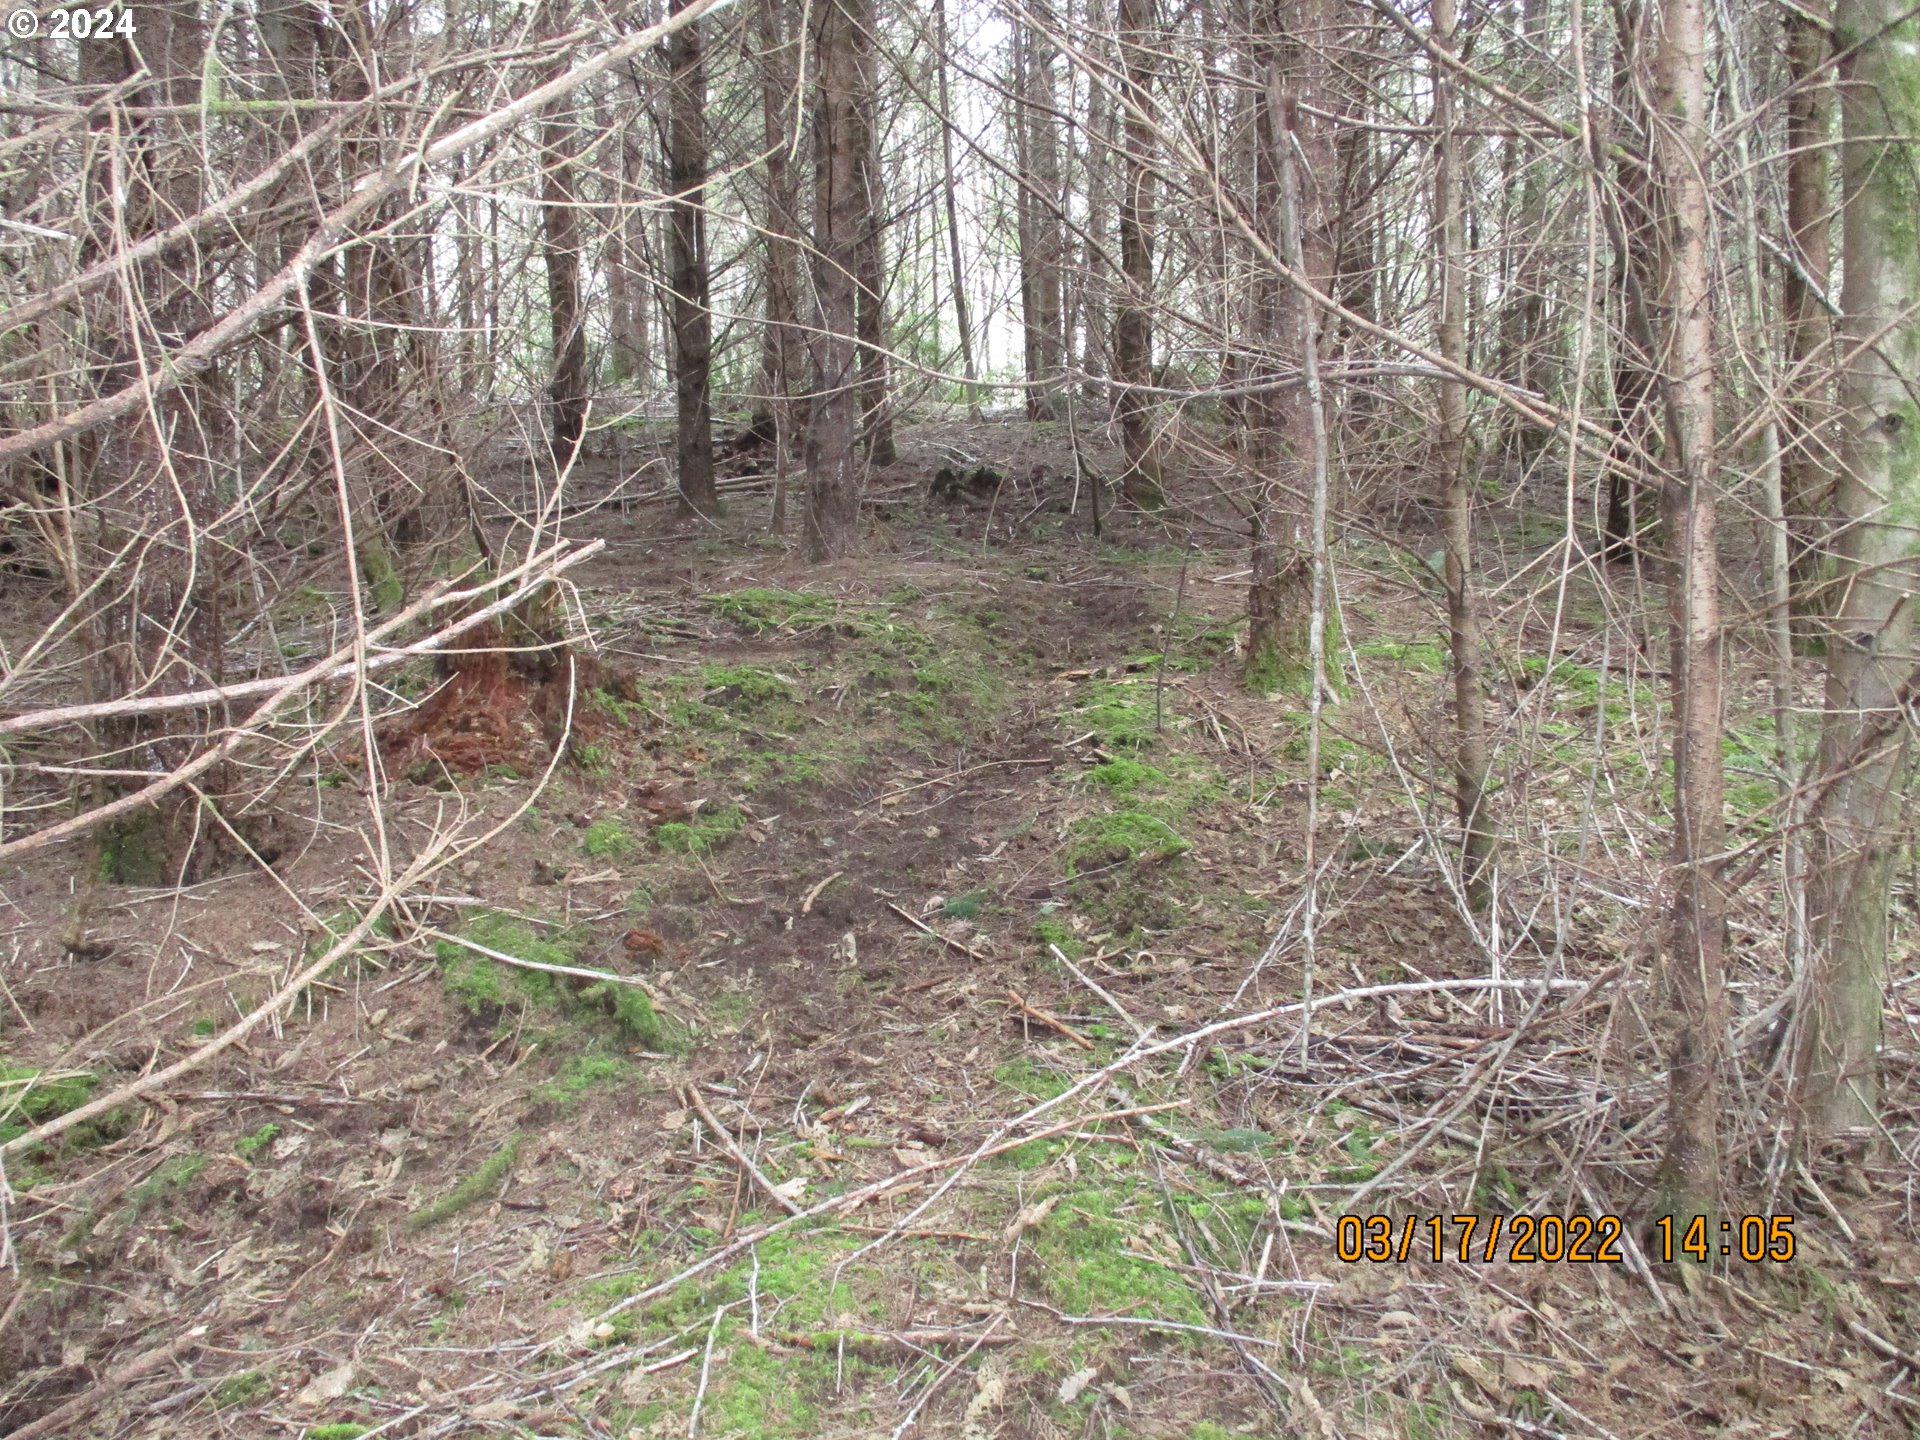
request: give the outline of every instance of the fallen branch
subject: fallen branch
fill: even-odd
[[[797,1216],[802,1213],[802,1208],[766,1176],[713,1114],[699,1094],[697,1086],[689,1085],[683,1090],[686,1098],[728,1153],[767,1195],[790,1215]]]
[[[963,943],[935,930],[898,905],[888,902],[888,908],[911,925],[955,951],[983,964],[988,962],[986,957]]]
[[[1010,988],[1004,991],[1010,1001],[1024,1014],[1067,1037],[1083,1049],[1092,1051],[1096,1048],[1093,1042],[1062,1020],[1046,1011],[1033,1006]]]
[[[147,1351],[102,1377],[93,1387],[25,1425],[10,1432],[12,1440],[30,1440],[72,1432],[69,1428],[120,1390],[169,1364],[187,1351],[196,1347],[207,1332],[208,1326],[199,1324],[167,1344]]]

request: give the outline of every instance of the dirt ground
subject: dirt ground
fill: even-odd
[[[876,478],[861,557],[815,569],[769,535],[759,462],[740,456],[717,529],[644,502],[577,515],[568,529],[605,538],[570,602],[598,657],[587,692],[486,729],[483,686],[434,711],[428,669],[394,683],[379,756],[393,780],[379,828],[367,810],[367,756],[353,736],[278,793],[275,856],[190,885],[79,882],[73,850],[42,853],[0,881],[0,1056],[17,1127],[174,1062],[262,1000],[364,913],[381,853],[401,862],[437,834],[498,835],[439,872],[285,1014],[175,1085],[7,1164],[0,1302],[0,1434],[91,1436],[1097,1437],[1920,1436],[1920,1295],[1914,1181],[1917,967],[1900,912],[1886,1144],[1830,1177],[1768,1171],[1778,1137],[1741,1131],[1734,1144],[1741,1214],[1793,1216],[1792,1261],[1649,1267],[1641,1256],[1664,1092],[1645,953],[1662,815],[1657,648],[1629,633],[1591,571],[1556,586],[1525,577],[1539,540],[1517,508],[1488,543],[1514,581],[1493,605],[1514,846],[1494,949],[1513,991],[1445,987],[1490,976],[1488,955],[1443,879],[1445,677],[1432,603],[1402,557],[1433,548],[1418,526],[1341,547],[1343,691],[1328,707],[1311,848],[1303,702],[1247,695],[1237,681],[1244,550],[1228,521],[1112,514],[1096,540],[1061,436],[1049,427],[947,419],[905,431],[901,466]],[[1618,1263],[1531,1263],[1482,1248],[1494,1215],[1628,1215]],[[1757,1047],[1785,965],[1763,881],[1736,910],[1736,992]],[[1335,1231],[1355,1198],[1393,1223],[1390,1259],[1343,1263]],[[1471,1259],[1434,1258],[1426,1217],[1485,1216]],[[1759,834],[1774,798],[1734,746],[1734,817]],[[966,462],[1002,476],[928,499],[934,473]],[[1370,993],[1314,1012],[1248,1016],[1346,989]],[[1743,679],[1734,739],[1764,707]]]

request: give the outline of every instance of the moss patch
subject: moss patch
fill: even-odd
[[[702,853],[719,848],[744,827],[745,817],[736,806],[723,806],[702,812],[690,821],[661,824],[653,832],[653,838],[664,849],[675,853],[692,854]]]
[[[491,1195],[506,1177],[516,1157],[520,1139],[519,1132],[514,1132],[477,1170],[440,1198],[412,1214],[407,1221],[410,1228],[423,1229],[440,1223],[455,1216]]]

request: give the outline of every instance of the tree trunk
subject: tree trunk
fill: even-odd
[[[635,135],[623,134],[619,149],[620,171],[615,208],[604,244],[609,304],[610,373],[615,380],[650,385],[653,367],[648,299],[649,283],[643,262],[644,242],[640,196],[645,187],[644,160]]]
[[[1810,903],[1816,962],[1802,1028],[1801,1101],[1808,1132],[1817,1139],[1873,1125],[1880,1105],[1879,1056],[1888,968],[1889,894],[1908,770],[1907,720],[1918,664],[1912,597],[1920,588],[1920,407],[1911,388],[1920,371],[1920,199],[1913,135],[1920,133],[1920,23],[1900,0],[1838,0],[1835,31],[1848,55],[1840,64],[1843,164],[1841,353],[1848,358],[1839,383],[1841,435],[1833,561],[1835,590],[1821,749],[1822,773],[1837,776],[1813,838]]]
[[[762,0],[758,16],[761,47],[760,70],[767,221],[764,242],[766,329],[763,348],[763,385],[769,423],[764,427],[774,443],[776,476],[772,527],[777,534],[785,530],[786,446],[795,429],[793,395],[803,382],[799,374],[803,343],[798,311],[800,286],[797,205],[789,155],[793,142],[793,42],[787,31],[782,0]]]
[[[551,456],[556,467],[570,463],[583,437],[587,404],[586,342],[580,281],[581,237],[575,198],[572,151],[573,126],[552,115],[542,125],[542,207],[544,254],[548,297],[552,371],[548,391],[548,415]]]
[[[1613,79],[1614,108],[1633,127],[1636,142],[1625,149],[1614,165],[1615,181],[1602,205],[1613,256],[1613,290],[1621,310],[1620,333],[1613,338],[1612,380],[1614,427],[1606,476],[1607,490],[1601,553],[1607,563],[1635,558],[1643,524],[1638,503],[1647,486],[1655,420],[1654,368],[1659,345],[1653,332],[1652,296],[1657,284],[1653,259],[1660,246],[1653,229],[1648,166],[1637,157],[1646,155],[1649,128],[1634,77],[1644,66],[1644,11],[1637,0],[1619,6],[1623,32],[1619,37],[1620,53]]]
[[[99,573],[112,575],[113,551],[138,546],[137,559],[102,597],[92,631],[96,644],[91,686],[99,701],[221,684],[224,678],[223,560],[207,529],[221,509],[213,467],[221,430],[218,374],[186,378],[114,425],[74,446],[82,502],[101,519],[92,536]],[[148,112],[126,133],[110,136],[107,111],[90,122],[102,157],[89,179],[91,232],[81,241],[82,262],[95,262],[198,210],[204,198],[198,149],[181,118],[197,103],[207,40],[196,0],[168,0],[139,10],[138,50],[120,36],[100,36],[78,46],[81,86],[118,89],[121,103]],[[123,387],[207,324],[212,314],[196,246],[144,262],[129,278],[130,306],[115,297],[91,304],[85,339],[101,390]],[[141,810],[105,828],[89,874],[110,880],[164,885],[199,873],[186,844],[201,828],[172,806],[167,814]],[[183,763],[191,750],[193,729],[130,717],[102,722],[96,764],[140,770]],[[132,786],[108,769],[96,781],[96,803]],[[225,775],[200,782],[214,795],[226,789]],[[83,898],[73,928],[84,931],[87,900]]]
[[[1015,33],[1016,77],[1014,100],[1022,303],[1027,416],[1034,421],[1057,419],[1059,391],[1065,369],[1062,291],[1064,244],[1061,220],[1059,145],[1054,114],[1054,45],[1045,28],[1051,20],[1042,6]]]
[[[973,347],[971,319],[965,285],[960,224],[958,215],[953,148],[953,123],[947,61],[948,40],[945,0],[934,0],[935,62],[942,154],[942,197],[948,240],[955,315],[963,374],[966,380],[965,401],[970,418],[979,419],[980,411],[977,370]]]
[[[1716,541],[1714,374],[1707,162],[1706,25],[1703,0],[1666,0],[1653,85],[1659,112],[1652,158],[1662,206],[1662,302],[1667,410],[1664,507],[1674,573],[1670,586],[1675,817],[1672,853],[1672,897],[1663,957],[1669,1040],[1668,1144],[1662,1168],[1663,1212],[1675,1216],[1675,1226],[1715,1210],[1720,1200],[1719,1085],[1726,1026],[1723,968],[1725,897],[1723,892],[1722,649]]]
[[[857,150],[861,68],[856,50],[856,32],[867,21],[864,0],[816,0],[812,14],[812,60],[817,70],[813,117],[815,178],[812,266],[818,314],[809,341],[812,360],[811,413],[805,448],[808,491],[805,525],[808,551],[813,560],[836,558],[850,552],[855,538],[861,484],[855,456],[856,313],[855,274],[863,200],[858,191]]]
[[[1485,690],[1480,671],[1480,634],[1473,580],[1473,489],[1466,467],[1468,428],[1466,385],[1458,379],[1441,380],[1436,458],[1440,469],[1444,543],[1444,579],[1455,712],[1453,780],[1456,810],[1461,829],[1461,876],[1470,908],[1483,913],[1488,905],[1493,834],[1485,808],[1488,767]],[[1467,366],[1466,244],[1459,147],[1454,111],[1455,77],[1442,65],[1433,73],[1435,149],[1434,208],[1438,289],[1437,348],[1442,357],[1462,367]],[[1456,44],[1457,8],[1454,0],[1432,0],[1432,39],[1437,49],[1452,55]]]
[[[1782,14],[1790,89],[1786,98],[1786,221],[1790,252],[1781,277],[1786,397],[1781,412],[1782,506],[1788,531],[1792,608],[1797,616],[1812,616],[1823,609],[1819,592],[1823,568],[1820,527],[1833,499],[1834,458],[1822,433],[1830,365],[1820,361],[1833,335],[1825,298],[1829,275],[1831,209],[1828,151],[1832,114],[1830,44],[1824,27],[1807,11],[1790,7]]]
[[[676,439],[680,514],[713,517],[719,512],[714,473],[710,389],[712,344],[705,214],[708,158],[705,124],[706,86],[699,21],[673,32],[667,43],[669,78],[667,155],[669,191],[670,262],[675,349]],[[674,0],[673,13],[683,11],[688,0]]]
[[[1118,211],[1121,257],[1121,288],[1114,328],[1113,363],[1118,392],[1114,403],[1125,457],[1119,485],[1128,500],[1142,509],[1155,509],[1164,504],[1162,451],[1154,430],[1148,386],[1151,382],[1155,183],[1151,152],[1154,129],[1150,47],[1158,39],[1155,0],[1120,0],[1118,19],[1123,77],[1122,162]]]
[[[857,206],[855,272],[861,427],[868,464],[887,467],[897,460],[891,411],[886,296],[886,188],[880,153],[880,133],[871,0],[861,0],[863,17],[852,38],[856,53],[858,92],[854,115],[856,129],[853,141],[854,187]]]
[[[1312,539],[1320,530],[1308,521],[1307,506],[1328,484],[1322,473],[1330,466],[1326,416],[1319,396],[1300,382],[1250,396],[1254,433],[1251,458],[1263,492],[1253,515],[1245,684],[1258,693],[1285,691],[1312,696]],[[1323,51],[1300,37],[1323,34],[1326,17],[1319,0],[1265,0],[1259,13],[1266,76],[1256,112],[1259,129],[1255,181],[1264,232],[1275,255],[1299,254],[1299,268],[1324,294],[1332,279],[1335,249],[1325,203],[1333,168],[1333,149],[1315,110],[1327,110],[1327,67]],[[1304,376],[1318,351],[1321,317],[1296,286],[1273,274],[1256,281],[1256,288],[1272,285],[1272,317],[1255,324],[1272,354],[1265,362],[1275,380],[1281,370]]]

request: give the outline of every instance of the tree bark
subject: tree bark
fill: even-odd
[[[1461,877],[1470,908],[1484,913],[1490,898],[1489,867],[1494,839],[1485,806],[1488,769],[1486,695],[1480,668],[1480,630],[1473,581],[1473,488],[1466,467],[1468,424],[1466,386],[1451,377],[1440,382],[1436,457],[1440,470],[1444,544],[1444,579],[1455,712],[1453,774],[1455,807],[1461,830]],[[1444,359],[1467,366],[1466,238],[1452,72],[1443,65],[1434,69],[1435,186],[1434,204],[1438,290],[1437,349]],[[1432,0],[1432,38],[1437,49],[1451,55],[1456,47],[1456,0]]]
[[[1014,43],[1016,66],[1013,105],[1018,176],[1016,193],[1021,268],[1023,347],[1027,417],[1035,421],[1051,421],[1058,417],[1058,394],[1064,373],[1062,270],[1065,246],[1060,217],[1060,170],[1053,68],[1055,48],[1045,28],[1051,19],[1038,0],[1030,19],[1016,28]]]
[[[1152,149],[1154,135],[1153,80],[1149,48],[1157,37],[1155,0],[1119,0],[1118,20],[1123,86],[1121,177],[1118,211],[1121,258],[1120,293],[1114,327],[1113,364],[1117,390],[1115,408],[1125,458],[1119,484],[1128,501],[1143,509],[1156,509],[1164,504],[1162,448],[1155,433],[1149,393],[1152,360],[1153,240],[1156,201]]]
[[[1806,11],[1790,7],[1782,14],[1789,87],[1786,99],[1786,200],[1789,258],[1781,275],[1786,396],[1780,415],[1782,503],[1788,535],[1792,609],[1803,618],[1821,611],[1822,562],[1820,525],[1833,500],[1835,458],[1823,433],[1830,369],[1819,360],[1832,339],[1833,327],[1825,301],[1830,267],[1831,204],[1828,151],[1832,120],[1830,45],[1825,29]]]
[[[855,275],[863,199],[858,191],[857,149],[861,70],[855,36],[867,18],[864,0],[816,0],[812,17],[811,50],[817,73],[813,116],[815,180],[812,266],[818,314],[809,340],[812,362],[811,411],[805,449],[808,490],[805,526],[808,554],[815,560],[839,557],[850,552],[855,538],[861,483],[854,450],[857,365]]]
[[[965,401],[970,418],[980,418],[978,375],[973,347],[972,328],[964,275],[961,231],[957,204],[953,141],[954,124],[952,116],[947,59],[948,41],[945,0],[934,0],[935,54],[936,79],[942,152],[942,197],[947,233],[955,314],[965,387]]]
[[[784,17],[782,0],[762,0],[757,18],[761,43],[760,70],[767,221],[764,248],[766,332],[763,347],[763,384],[769,424],[765,427],[773,442],[776,480],[771,523],[774,533],[784,533],[786,522],[786,447],[795,429],[794,394],[804,383],[799,373],[804,342],[799,322],[800,283],[797,202],[791,168],[791,151],[794,142],[793,43]]]
[[[548,388],[548,415],[551,456],[556,467],[570,463],[583,437],[587,404],[586,344],[580,274],[582,244],[574,184],[572,147],[573,127],[553,114],[542,124],[542,214],[552,371]]]
[[[1705,69],[1707,28],[1703,0],[1666,0],[1653,84],[1660,112],[1652,158],[1662,206],[1662,303],[1667,410],[1664,509],[1674,571],[1669,592],[1672,645],[1674,832],[1671,857],[1672,892],[1663,957],[1669,1040],[1668,1141],[1662,1168],[1663,1210],[1680,1223],[1713,1212],[1720,1202],[1719,1089],[1726,1025],[1723,969],[1725,898],[1723,891],[1722,650],[1716,538],[1714,388]]]
[[[1913,595],[1920,590],[1920,407],[1912,389],[1920,370],[1920,145],[1920,23],[1900,0],[1839,0],[1835,10],[1843,152],[1841,353],[1848,359],[1839,381],[1841,436],[1833,556],[1836,599],[1831,620],[1821,762],[1825,774],[1839,773],[1813,839],[1809,904],[1816,959],[1802,1029],[1800,1101],[1810,1136],[1826,1139],[1873,1125],[1880,1104],[1879,1057],[1887,979],[1890,888],[1909,762],[1908,726],[1899,722],[1902,688],[1917,664]],[[1875,730],[1892,738],[1873,743]]]
[[[1312,642],[1313,540],[1321,529],[1308,520],[1307,506],[1330,485],[1326,413],[1320,395],[1302,383],[1277,384],[1281,371],[1304,376],[1318,350],[1322,318],[1296,286],[1271,273],[1255,278],[1256,314],[1264,307],[1272,313],[1256,319],[1255,331],[1271,352],[1265,363],[1275,384],[1252,395],[1247,408],[1254,434],[1249,454],[1261,489],[1252,519],[1245,684],[1259,694],[1286,691],[1311,697],[1314,684]],[[1323,38],[1326,15],[1320,0],[1264,0],[1255,12],[1265,76],[1258,103],[1255,187],[1263,231],[1274,254],[1293,257],[1307,279],[1325,294],[1334,274],[1334,231],[1325,209],[1334,164],[1332,146],[1314,110],[1327,110],[1325,52],[1310,39]]]
[[[676,442],[680,514],[713,518],[719,509],[714,473],[710,386],[712,347],[705,208],[708,161],[705,123],[706,83],[699,21],[678,29],[667,41],[669,76],[667,146],[672,302],[675,349]],[[674,0],[673,13],[683,11],[688,0]]]
[[[856,327],[859,344],[859,392],[862,435],[869,465],[890,466],[897,460],[890,400],[889,328],[887,319],[886,188],[880,153],[877,78],[872,30],[873,16],[871,0],[861,0],[863,15],[853,37],[857,61],[858,96],[855,107],[854,185],[858,211],[856,237]]]

